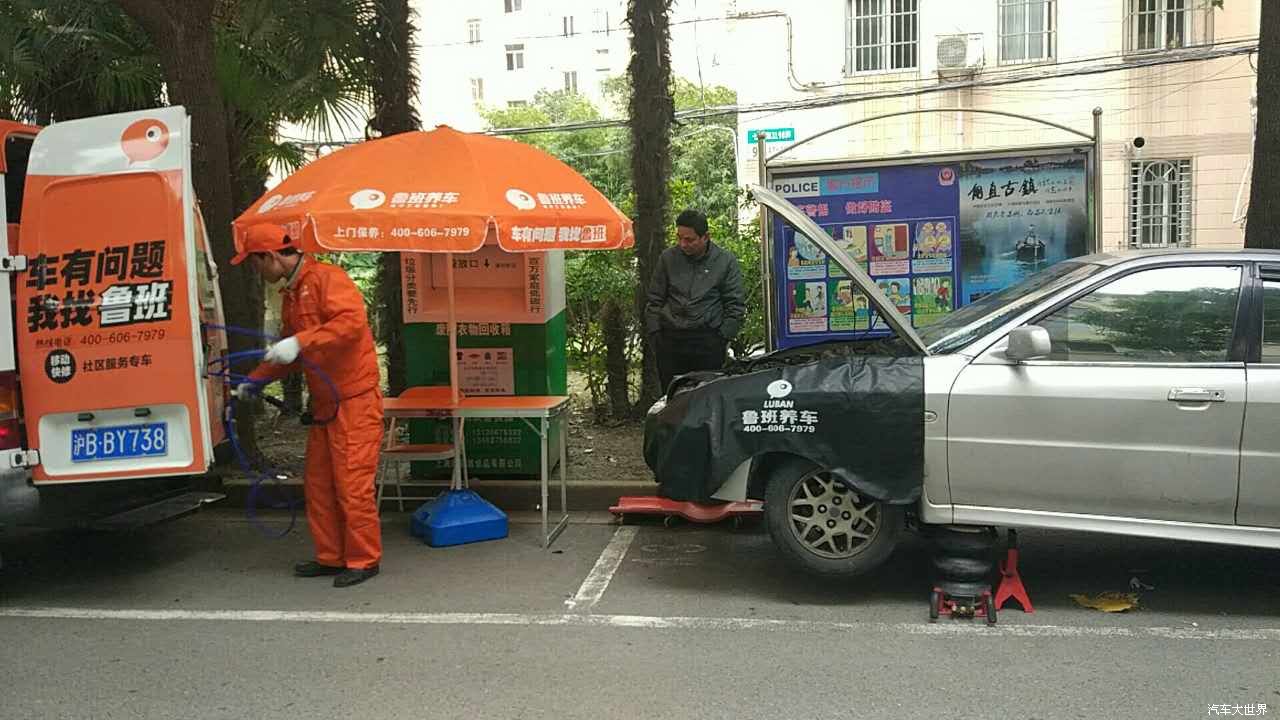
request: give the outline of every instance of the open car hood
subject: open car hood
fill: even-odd
[[[929,354],[924,342],[908,321],[887,298],[867,272],[842,249],[835,242],[829,234],[823,230],[804,213],[777,193],[758,185],[749,185],[747,189],[754,199],[774,212],[780,215],[798,231],[819,247],[844,270],[860,292],[867,296],[878,314],[885,320],[901,339],[922,355]]]

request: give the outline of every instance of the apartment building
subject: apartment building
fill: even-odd
[[[1008,112],[1092,133],[1092,109],[1101,107],[1103,248],[1182,246],[1234,247],[1244,242],[1239,217],[1247,197],[1247,173],[1252,150],[1252,109],[1257,55],[1246,52],[1259,33],[1260,0],[1227,0],[1220,9],[1209,0],[815,0],[781,6],[773,0],[736,0],[727,9],[734,85],[744,106],[771,102],[770,110],[739,115],[740,182],[755,182],[758,176],[754,145],[747,142],[751,130],[775,129],[769,154],[836,126],[884,114],[954,108]],[[1063,131],[1017,118],[976,113],[921,112],[870,122],[798,146],[781,157],[789,161],[865,160],[886,161],[932,154],[1020,148],[1081,140]]]
[[[579,92],[608,114],[601,87],[605,79],[625,75],[630,57],[630,34],[626,22],[626,0],[475,0],[471,2],[419,0],[414,4],[419,18],[420,105],[425,125],[446,124],[465,130],[485,129],[479,108],[505,108],[529,103],[539,90]],[[728,28],[724,0],[683,0],[672,10],[672,73],[697,82],[728,82],[730,69],[722,60]]]

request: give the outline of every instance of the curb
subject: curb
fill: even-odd
[[[657,483],[648,480],[603,482],[575,481],[570,480],[567,490],[568,508],[574,512],[606,512],[623,495],[656,495]],[[490,480],[472,479],[469,487],[505,512],[540,511],[540,484],[535,480]],[[237,477],[223,480],[220,491],[228,495],[220,505],[226,507],[244,507],[247,503],[250,484],[248,479]],[[269,497],[272,503],[302,498],[302,484],[298,478],[265,487],[262,498]],[[418,497],[433,497],[449,487],[446,482],[426,482],[404,486],[405,494]],[[553,511],[559,508],[559,496],[558,481],[553,478],[550,485],[548,499],[550,507]],[[397,500],[383,499],[382,511],[399,510]],[[404,500],[405,511],[416,509],[424,500]]]

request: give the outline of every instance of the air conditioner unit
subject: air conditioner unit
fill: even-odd
[[[937,67],[939,75],[949,75],[972,74],[984,65],[984,56],[983,35],[979,33],[941,35],[936,38]]]

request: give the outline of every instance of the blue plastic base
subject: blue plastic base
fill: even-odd
[[[421,538],[431,547],[442,547],[504,538],[508,536],[508,518],[503,512],[471,490],[449,490],[418,508],[412,515],[410,529],[412,536]]]

